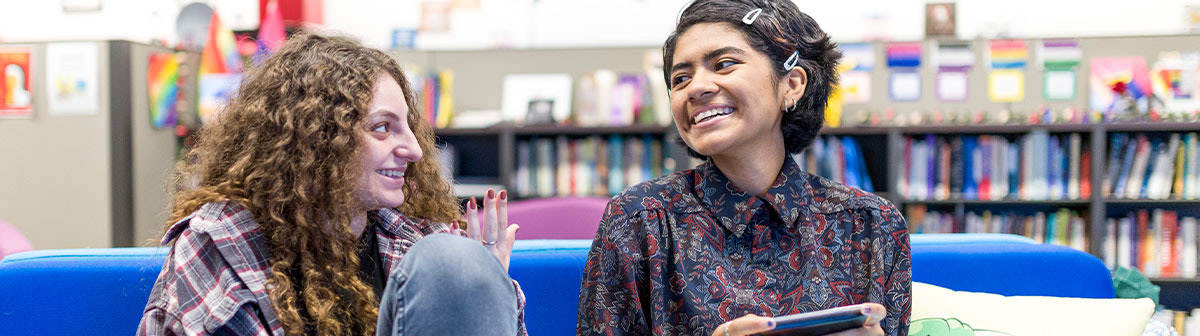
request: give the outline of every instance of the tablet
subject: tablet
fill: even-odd
[[[863,304],[858,304],[811,312],[774,317],[777,326],[773,330],[757,335],[770,336],[782,335],[795,336],[815,336],[828,334],[861,327],[866,323],[869,316],[862,314]]]

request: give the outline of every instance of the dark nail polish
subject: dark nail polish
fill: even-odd
[[[476,206],[476,201],[475,197],[471,197],[470,201],[468,203],[468,209],[473,210],[475,210]]]
[[[871,308],[870,306],[866,306],[864,307],[863,308],[863,312],[869,314],[871,312]]]
[[[494,198],[494,191],[491,189],[489,189],[486,194],[486,196],[489,200],[490,199]]]
[[[499,194],[499,198],[502,200],[507,200],[507,194],[506,189],[505,191],[501,191]]]
[[[771,320],[770,319],[767,323],[767,326],[770,327],[774,327],[775,325],[775,321]]]

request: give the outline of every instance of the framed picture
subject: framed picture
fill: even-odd
[[[925,35],[928,37],[953,37],[956,33],[956,15],[954,3],[927,3],[925,14]]]

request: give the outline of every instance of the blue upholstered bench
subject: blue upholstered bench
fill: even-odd
[[[0,262],[0,335],[127,335],[134,332],[151,287],[159,273],[167,248],[116,248],[111,249],[43,250],[11,255]],[[1008,295],[1041,295],[1092,298],[1114,297],[1109,272],[1097,258],[1067,247],[1034,243],[1022,237],[1007,235],[971,234],[967,235],[914,235],[912,239],[914,276],[915,280],[958,290],[986,292]],[[590,240],[525,240],[517,242],[510,270],[511,276],[521,282],[527,296],[526,323],[532,335],[574,335],[579,286]]]

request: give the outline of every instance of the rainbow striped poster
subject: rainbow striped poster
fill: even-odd
[[[162,128],[174,126],[177,119],[177,103],[179,92],[179,56],[173,53],[152,53],[149,58],[147,83],[150,111],[150,119],[154,128]]]
[[[1025,68],[1028,57],[1028,49],[1025,41],[1021,40],[994,40],[989,42],[988,63],[992,69],[1021,69]]]
[[[989,50],[987,54],[987,64],[991,70],[988,79],[988,97],[993,102],[1002,102],[1009,103],[1023,101],[1025,88],[1024,68],[1026,67],[1028,56],[1028,48],[1024,40],[994,40],[989,42]]]

